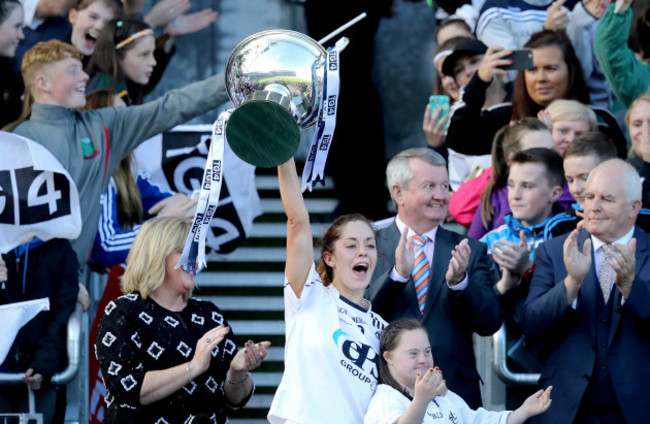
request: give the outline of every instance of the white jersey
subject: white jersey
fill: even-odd
[[[511,411],[494,412],[481,408],[474,410],[469,407],[462,398],[449,390],[444,397],[439,396],[429,403],[422,424],[505,424]],[[412,402],[406,396],[390,386],[381,383],[378,388],[369,405],[363,424],[392,424],[396,423]]]
[[[369,402],[377,386],[377,369],[380,333],[387,324],[379,315],[364,309],[343,297],[331,284],[325,288],[313,264],[299,299],[286,280],[284,289],[286,336],[285,359],[285,371],[270,408],[268,419],[273,424],[290,422],[310,424],[317,423],[333,423],[350,424],[361,423]]]

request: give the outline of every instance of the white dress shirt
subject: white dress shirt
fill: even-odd
[[[422,234],[418,234],[410,228],[409,228],[400,220],[399,216],[395,216],[395,223],[401,235],[406,227],[408,230],[407,236],[409,240],[416,235],[426,236],[432,241],[427,241],[424,247],[425,254],[430,264],[430,275],[429,282],[434,271],[432,265],[432,260],[434,256],[435,246],[435,237],[437,232],[438,226]],[[464,290],[468,285],[468,275],[467,271],[463,280],[456,285],[452,286],[447,282],[448,287],[452,290],[457,291]],[[394,281],[404,283],[408,282],[409,278],[402,277],[397,271],[395,265],[390,272],[390,278]],[[447,273],[447,268],[442,271]]]

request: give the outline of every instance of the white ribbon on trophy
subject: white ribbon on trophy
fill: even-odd
[[[324,84],[322,100],[319,109],[317,128],[315,132],[307,159],[303,169],[301,189],[303,192],[307,189],[312,192],[314,182],[320,182],[324,187],[324,171],[335,128],[338,101],[340,77],[339,72],[339,55],[342,45],[348,42],[342,37],[334,46],[327,49]]]
[[[311,191],[316,181],[324,185],[324,170],[335,127],[339,89],[339,54],[350,41],[344,36],[325,52],[321,44],[365,17],[365,12],[317,42],[302,34],[281,30],[267,31],[248,37],[236,47],[228,63],[226,73],[226,88],[235,108],[222,112],[213,127],[209,152],[206,162],[196,213],[181,256],[176,268],[185,265],[186,271],[195,273],[207,266],[205,258],[205,241],[210,222],[218,206],[223,176],[223,163],[227,122],[231,120],[231,148],[242,159],[256,166],[276,166],[289,159],[283,155],[294,153],[299,143],[299,132],[301,128],[296,119],[306,119],[300,123],[308,129],[316,118],[317,127],[302,178],[302,191],[307,188]],[[287,70],[283,63],[278,70],[270,69],[271,62],[263,60],[242,60],[245,55],[259,59],[261,52],[270,51],[277,56],[275,48],[294,44],[299,39],[301,47],[296,52],[304,62],[311,63],[311,74],[309,78],[293,70]],[[320,102],[313,102],[312,106],[318,105],[318,114],[314,115],[310,109],[300,111],[293,100],[308,104],[295,89],[299,85],[316,86],[313,60],[322,65],[321,56],[325,56],[325,64]],[[274,119],[278,126],[270,134],[285,143],[273,144],[271,149],[257,149],[259,141],[274,143],[276,139],[267,136],[268,127],[251,126],[250,117],[256,115]],[[273,76],[264,88],[257,87],[264,79],[259,78],[267,73]],[[285,35],[292,43],[280,42]],[[283,114],[287,106],[292,114]],[[294,54],[293,60],[299,62]],[[280,50],[284,55],[288,52]],[[288,146],[294,149],[284,149]]]
[[[232,109],[222,112],[214,123],[211,138],[211,142],[207,158],[197,206],[193,222],[182,253],[176,268],[184,265],[187,272],[195,273],[207,266],[205,258],[205,242],[210,222],[217,208],[219,200],[223,178],[223,164],[225,140],[225,129]]]

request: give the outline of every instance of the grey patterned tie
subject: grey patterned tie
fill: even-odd
[[[614,270],[609,264],[607,260],[611,258],[611,255],[607,254],[604,249],[605,246],[612,247],[611,243],[608,243],[601,247],[601,258],[597,272],[597,276],[599,281],[601,290],[605,304],[607,303],[611,294],[613,278],[614,278]]]

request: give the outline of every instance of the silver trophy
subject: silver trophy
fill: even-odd
[[[242,41],[232,52],[226,68],[226,86],[228,94],[235,107],[226,127],[226,138],[233,151],[245,161],[259,167],[275,167],[285,162],[294,155],[300,142],[300,130],[312,127],[317,121],[324,80],[324,70],[327,52],[319,43],[302,33],[286,30],[271,30],[255,34]]]
[[[231,148],[243,160],[258,167],[275,167],[285,162],[293,156],[300,143],[300,130],[314,126],[318,120],[319,106],[322,102],[327,52],[321,45],[366,17],[366,13],[362,13],[317,42],[304,34],[288,30],[271,30],[257,33],[245,39],[236,46],[229,59],[226,69],[226,89],[235,108],[228,121],[226,128],[226,137]],[[339,52],[347,46],[349,40],[343,36],[336,44]]]

